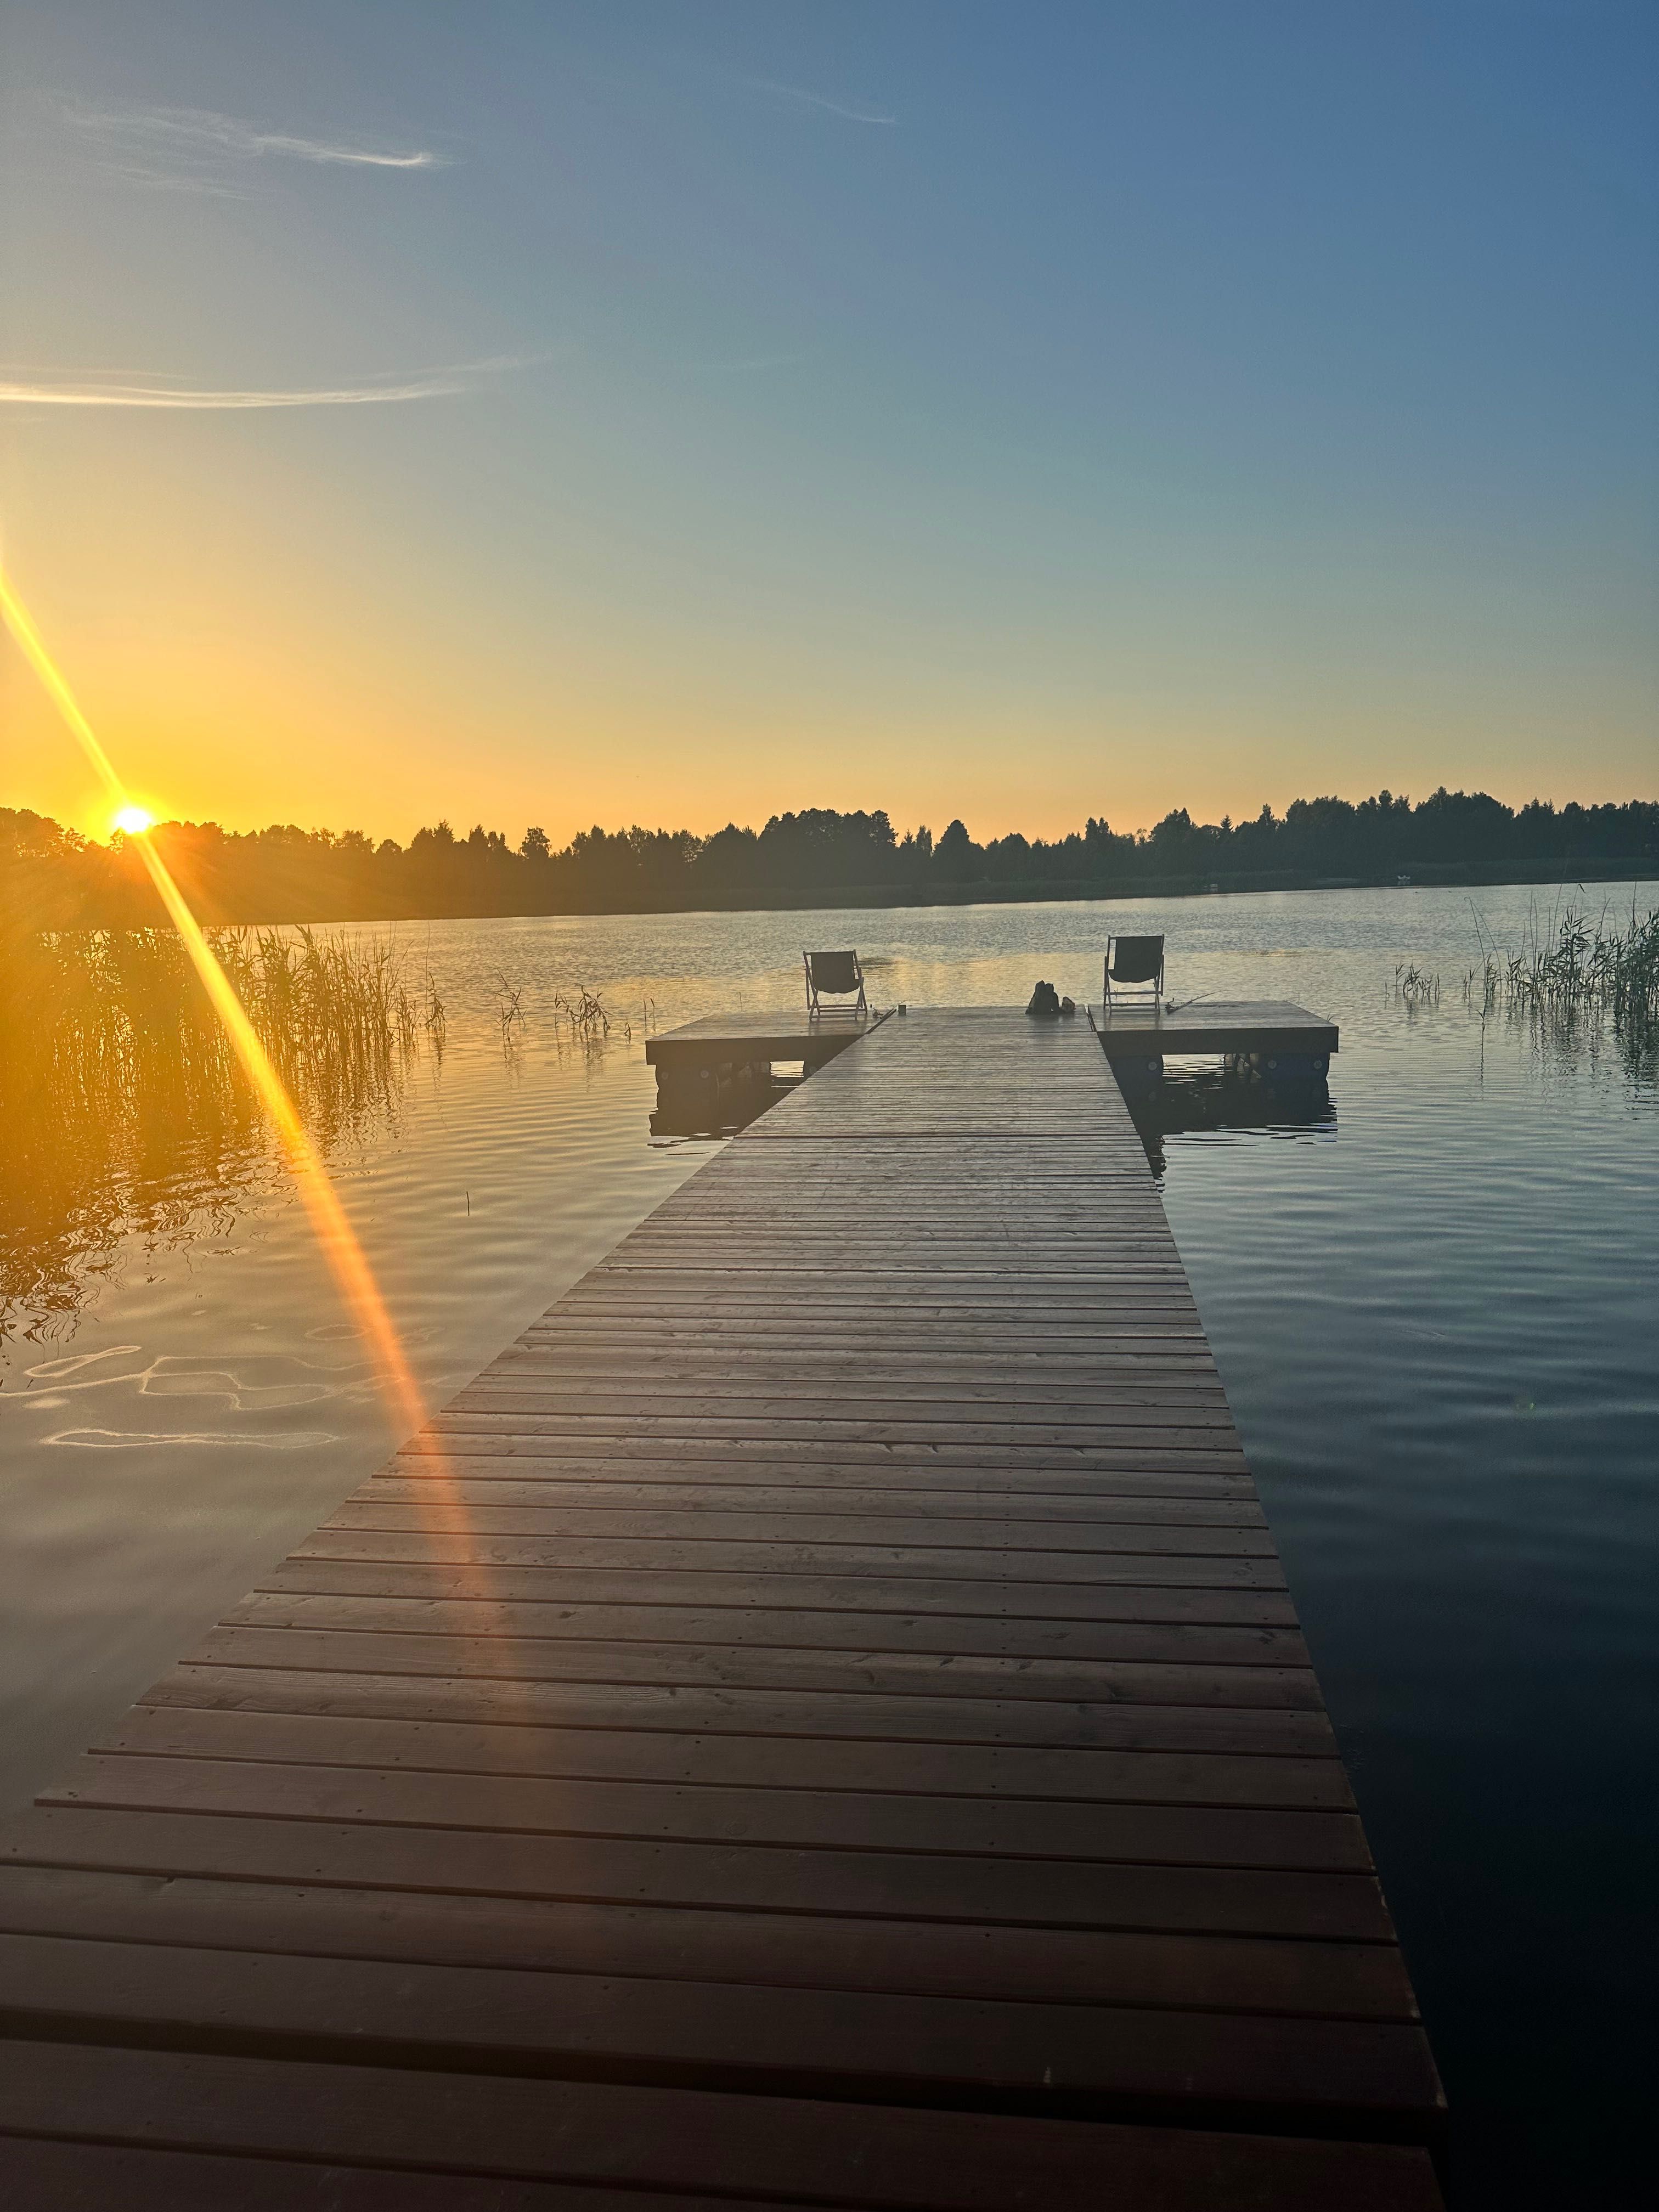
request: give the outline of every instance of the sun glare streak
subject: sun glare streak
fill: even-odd
[[[31,618],[3,574],[0,572],[0,617],[106,787],[117,825],[129,834],[242,1065],[270,1115],[310,1220],[347,1306],[374,1353],[384,1396],[402,1437],[421,1426],[425,1409],[366,1256],[341,1204],[322,1158],[234,988],[170,872],[148,836],[154,817],[132,802]]]
[[[29,614],[15,592],[3,572],[0,572],[0,612],[6,627],[82,748],[106,787],[118,812],[131,805],[111,761],[52,659]]]

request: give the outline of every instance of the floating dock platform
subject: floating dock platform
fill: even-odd
[[[711,1130],[746,1122],[773,1103],[773,1069],[777,1063],[797,1064],[810,1076],[889,1017],[878,1012],[861,1015],[830,1011],[811,1019],[803,1012],[726,1015],[695,1021],[646,1041],[646,1058],[658,1075],[658,1117],[653,1127],[679,1130]]]
[[[1340,1045],[1337,1025],[1288,1001],[1227,1001],[1200,1000],[1170,1006],[1130,1001],[1087,1008],[1089,1020],[1106,1054],[1115,1064],[1158,1061],[1166,1056],[1219,1056],[1245,1060],[1272,1072],[1281,1068],[1323,1077]]]
[[[587,2212],[863,2208],[865,2212],[1433,2212],[1443,2105],[1433,2063],[1274,1547],[1134,1126],[1087,1025],[988,1012],[915,1014],[874,1026],[708,1162],[276,1569],[4,1836],[0,1904],[0,2185],[15,2212],[116,2204],[181,2212]]]

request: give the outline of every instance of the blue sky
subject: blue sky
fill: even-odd
[[[1659,13],[1650,6],[1488,4],[793,5],[97,6],[8,7],[2,263],[0,515],[6,557],[130,779],[167,812],[408,831],[439,814],[565,833],[593,818],[714,825],[801,804],[886,805],[898,819],[1052,831],[1096,812],[1131,828],[1180,803],[1212,817],[1309,793],[1483,784],[1507,799],[1654,795],[1659,465]],[[8,664],[0,798],[94,823],[83,773]]]

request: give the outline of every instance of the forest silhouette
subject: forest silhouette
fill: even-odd
[[[956,819],[936,838],[925,827],[897,835],[886,812],[810,809],[772,817],[760,831],[732,824],[711,835],[639,829],[583,830],[560,850],[534,825],[516,843],[479,825],[459,837],[446,821],[419,830],[408,845],[283,824],[242,834],[210,823],[163,823],[149,833],[204,922],[243,923],[1093,898],[1395,882],[1548,881],[1659,872],[1659,802],[1509,807],[1491,796],[1442,789],[1417,804],[1384,791],[1359,802],[1322,797],[1241,822],[1200,825],[1179,808],[1147,832],[1115,833],[1103,818],[1051,842],[1012,834],[979,844]],[[28,811],[0,809],[0,905],[16,924],[36,929],[137,926],[156,921],[161,911],[132,843],[118,835],[106,847]]]

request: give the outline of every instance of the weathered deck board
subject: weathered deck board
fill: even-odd
[[[652,2209],[816,2204],[898,2212],[1002,2212],[1009,2206],[1157,2205],[1165,2212],[1315,2212],[1339,2202],[1350,2212],[1431,2212],[1439,2202],[1425,2159],[1413,2150],[953,2112],[872,2106],[851,2117],[841,2104],[592,2081],[561,2081],[249,2057],[15,2043],[0,2051],[0,2172],[12,2203],[83,2212],[92,2202],[153,2207],[328,2208],[338,2212],[595,2212],[617,2205]],[[86,2110],[103,2116],[105,2142],[94,2147],[67,2141]],[[194,2160],[173,2149],[182,2126],[201,2147]]]
[[[1138,1136],[1088,1028],[969,1014],[913,1016],[877,1027],[713,1159],[264,1579],[0,1844],[0,2183],[13,2203],[384,2206],[748,2206],[1432,2208],[1440,2091],[1315,1679]]]

